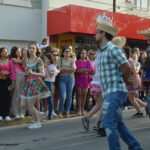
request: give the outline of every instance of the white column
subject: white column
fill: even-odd
[[[42,39],[46,37],[48,37],[47,34],[47,12],[49,9],[49,0],[42,0]]]

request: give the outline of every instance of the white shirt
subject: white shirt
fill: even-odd
[[[58,70],[54,64],[50,64],[49,66],[48,64],[48,68],[51,73],[55,73],[54,74],[51,78],[49,75],[47,68],[45,68],[45,72],[46,76],[44,80],[45,81],[51,82],[55,82],[55,78],[58,72]]]

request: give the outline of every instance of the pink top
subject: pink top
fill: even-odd
[[[90,74],[88,73],[76,73],[75,76],[75,86],[79,88],[89,88],[90,84]],[[90,69],[92,72],[94,70],[93,66],[89,60],[83,61],[78,60],[74,63],[76,63],[76,66],[77,70],[76,68],[77,71],[84,68],[85,69]]]
[[[0,73],[2,71],[6,71],[10,73],[10,78],[11,80],[15,80],[16,79],[16,75],[15,71],[14,66],[11,60],[9,60],[8,64],[0,65]]]
[[[24,70],[22,64],[14,63],[16,74],[20,74],[24,73]]]

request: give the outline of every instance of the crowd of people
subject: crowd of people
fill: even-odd
[[[119,113],[119,109],[122,104],[127,108],[131,105],[138,111],[132,117],[140,117],[144,115],[140,108],[144,107],[146,111],[146,115],[150,116],[150,112],[146,100],[149,99],[150,93],[150,54],[149,50],[141,50],[138,48],[133,48],[126,46],[126,38],[122,37],[117,37],[113,38],[113,30],[107,31],[100,26],[98,26],[96,35],[95,37],[98,44],[98,51],[81,49],[77,54],[73,52],[72,47],[69,45],[63,48],[61,53],[58,48],[52,48],[48,43],[48,39],[43,39],[42,44],[38,45],[34,43],[30,43],[27,47],[21,49],[15,45],[10,51],[10,56],[8,53],[9,50],[5,47],[0,47],[0,120],[10,121],[12,116],[16,119],[23,119],[27,114],[31,114],[34,119],[32,124],[28,126],[29,129],[40,128],[41,126],[41,117],[44,113],[46,116],[46,120],[50,120],[55,116],[62,117],[64,116],[68,118],[70,114],[73,110],[78,116],[84,116],[82,119],[83,126],[85,130],[89,130],[90,123],[90,119],[95,113],[99,112],[93,130],[99,130],[101,135],[106,135],[107,133],[110,149],[111,150],[117,149],[119,144],[117,128],[131,150],[142,150],[139,144],[125,126]],[[90,95],[93,100],[94,107],[88,112],[90,102],[89,99]],[[150,43],[148,39],[148,44],[150,47]],[[76,104],[76,110],[73,109]],[[126,94],[127,90],[128,88],[128,95]],[[129,140],[126,139],[130,136]],[[74,105],[74,99],[76,100]],[[133,147],[139,147],[136,149]]]
[[[28,96],[32,98],[36,98],[35,95],[38,95],[38,99],[34,102],[32,108],[35,104],[37,111],[42,111],[46,113],[49,120],[54,116],[58,115],[60,117],[65,114],[68,118],[72,107],[73,100],[74,96],[77,100],[76,103],[78,108],[77,115],[85,115],[85,111],[89,106],[85,106],[87,101],[89,105],[88,96],[94,95],[93,99],[97,102],[95,106],[99,111],[102,104],[101,96],[99,71],[99,62],[100,52],[93,50],[88,51],[84,49],[81,50],[76,54],[72,52],[72,47],[67,45],[62,51],[60,56],[59,48],[51,48],[47,43],[47,39],[43,39],[43,44],[46,40],[45,44],[38,45],[31,43],[26,47],[21,49],[15,45],[10,51],[10,55],[8,55],[8,49],[4,47],[0,47],[0,66],[1,90],[6,90],[2,92],[1,99],[0,120],[5,119],[8,121],[11,120],[10,115],[15,117],[16,119],[23,118],[29,108],[25,105],[29,104],[23,99],[28,99]],[[131,89],[134,87],[130,87],[128,97],[129,101],[129,105],[125,104],[126,108],[132,104],[138,112],[133,116],[144,116],[140,109],[140,105],[141,106],[146,108],[146,103],[143,102],[148,93],[148,88],[146,80],[149,80],[149,56],[147,51],[137,48],[123,47],[123,51],[135,70],[136,74],[132,75],[139,79],[139,86],[135,89]],[[31,82],[30,78],[27,79],[28,76],[34,72],[38,73],[37,77],[42,79],[45,82],[39,83],[37,81]],[[51,93],[47,100],[47,101],[40,96],[39,95],[46,90],[47,86]],[[117,40],[118,37],[113,39],[114,45]],[[145,86],[142,81],[144,78]],[[39,87],[43,87],[43,89],[39,89]],[[88,114],[90,119],[91,114]],[[132,92],[133,90],[139,92]],[[48,95],[44,93],[45,97]],[[59,100],[59,106],[58,103],[58,98]],[[23,92],[22,87],[24,90]]]
[[[1,90],[0,99],[0,120],[10,121],[12,116],[13,118],[18,119],[24,118],[26,114],[32,114],[36,123],[32,124],[31,128],[40,127],[40,118],[43,113],[47,116],[47,120],[51,120],[52,117],[58,115],[58,117],[63,117],[61,116],[69,117],[71,110],[75,113],[80,116],[85,114],[85,109],[88,108],[88,103],[86,107],[87,95],[88,91],[94,70],[93,61],[95,57],[95,51],[91,50],[88,52],[83,49],[79,52],[77,56],[72,51],[72,47],[68,46],[64,47],[61,53],[60,53],[58,48],[51,48],[47,43],[49,39],[44,39],[41,45],[38,45],[34,43],[30,43],[27,47],[23,48],[22,49],[16,46],[12,47],[10,51],[5,47],[0,47],[0,92]],[[76,110],[73,109],[73,99],[78,98],[76,102]]]

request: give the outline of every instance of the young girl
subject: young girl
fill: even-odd
[[[30,43],[28,49],[28,57],[25,61],[25,69],[26,81],[24,86],[21,92],[21,96],[22,100],[27,101],[28,108],[29,110],[32,114],[35,120],[35,122],[28,127],[30,129],[39,128],[41,127],[40,118],[40,113],[38,112],[37,111],[34,105],[35,105],[36,101],[40,98],[45,98],[49,96],[50,96],[50,92],[45,83],[43,80],[43,79],[45,76],[44,65],[42,60],[40,59],[42,58],[37,57],[38,53],[39,52],[37,47],[34,43]],[[23,103],[22,102],[22,107],[26,106]]]
[[[14,85],[16,77],[15,73],[14,66],[11,60],[8,59],[8,52],[7,48],[3,47],[1,47],[0,50],[0,120],[2,120],[4,118],[8,121],[12,119],[9,117],[10,111],[10,91]]]
[[[16,74],[16,79],[15,86],[12,99],[12,104],[11,108],[13,113],[14,114],[16,119],[23,118],[24,118],[24,111],[23,113],[20,107],[20,93],[22,86],[23,88],[24,79],[24,75],[23,62],[25,58],[25,56],[22,60],[21,55],[21,51],[19,47],[13,46],[15,47],[12,47],[11,51],[10,58],[12,61],[14,65],[14,67]]]
[[[140,109],[140,106],[147,108],[147,104],[142,101],[138,98],[136,96],[136,92],[140,90],[141,90],[141,80],[139,75],[140,65],[137,61],[138,60],[137,55],[138,54],[132,54],[130,58],[130,49],[127,49],[126,47],[125,52],[125,53],[131,65],[133,71],[132,72],[130,76],[129,81],[130,81],[134,84],[130,85],[127,85],[128,91],[128,97],[131,103],[135,108],[137,112],[137,113],[132,116],[135,117],[139,117],[143,116],[143,114]]]
[[[45,75],[45,79],[44,80],[51,93],[53,93],[54,87],[55,78],[58,72],[58,70],[54,64],[54,56],[49,54],[47,54],[44,58]],[[52,117],[52,113],[54,110],[53,103],[52,101],[53,97],[51,94],[51,96],[47,98],[47,99],[49,106],[49,112],[47,118],[47,120],[50,120]]]

